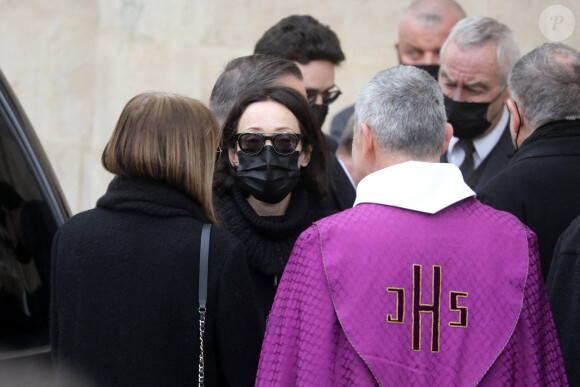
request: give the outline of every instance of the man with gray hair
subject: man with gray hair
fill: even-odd
[[[580,212],[580,53],[572,47],[558,43],[547,43],[533,50],[518,61],[509,77],[509,83],[512,99],[507,102],[512,118],[510,125],[511,135],[517,151],[507,167],[478,192],[480,200],[500,210],[509,212],[516,216],[537,234],[544,278],[546,278],[550,269],[554,247],[559,236]]]
[[[514,151],[511,142],[509,131],[510,114],[504,103],[509,97],[507,86],[508,74],[519,57],[519,46],[516,36],[507,26],[487,17],[470,17],[460,21],[454,26],[441,51],[441,66],[439,76],[439,82],[445,96],[445,104],[448,122],[452,124],[454,131],[447,153],[443,156],[442,161],[452,163],[460,167],[465,180],[470,187],[477,191],[490,179],[506,166]]]
[[[540,46],[521,58],[514,67],[508,80],[512,98],[506,103],[511,113],[510,131],[517,151],[507,167],[486,185],[478,195],[481,201],[500,210],[509,212],[516,216],[537,234],[543,274],[546,280],[550,301],[571,385],[580,385],[580,336],[577,331],[580,320],[580,295],[578,291],[579,261],[563,255],[554,255],[554,250],[559,237],[580,212],[580,53],[572,47],[559,43],[548,43]]]
[[[363,90],[356,103],[353,154],[356,169],[364,176],[358,186],[355,207],[317,222],[299,237],[282,278],[270,316],[262,350],[256,385],[477,385],[566,385],[566,377],[544,285],[541,279],[535,235],[510,214],[497,211],[478,202],[455,165],[439,163],[439,157],[446,149],[452,134],[452,126],[446,122],[443,95],[435,80],[425,71],[409,66],[399,66],[378,73]]]

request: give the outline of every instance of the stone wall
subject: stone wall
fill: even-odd
[[[378,71],[397,64],[394,46],[398,16],[411,1],[385,0],[284,0],[0,0],[0,67],[13,87],[35,128],[55,169],[73,212],[92,208],[112,177],[100,164],[101,152],[125,103],[137,93],[149,90],[169,91],[186,94],[207,103],[215,79],[226,62],[233,58],[252,53],[254,45],[264,31],[283,17],[293,14],[310,14],[332,28],[340,38],[347,59],[337,71],[336,83],[344,93],[331,107],[327,124],[335,113],[353,102],[364,84]],[[458,0],[469,16],[491,16],[512,27],[519,37],[522,54],[547,41],[539,29],[540,14],[550,5],[560,4],[568,8],[580,24],[580,4],[579,0]],[[571,36],[563,42],[578,48],[580,44],[580,25]]]

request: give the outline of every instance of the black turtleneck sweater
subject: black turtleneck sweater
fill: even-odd
[[[317,220],[325,216],[331,215],[335,211],[329,210],[309,191],[299,185],[292,193],[291,200],[284,216],[259,216],[250,205],[245,194],[235,186],[230,193],[222,197],[215,197],[214,204],[226,228],[239,238],[248,248],[249,265],[254,289],[259,307],[265,322],[270,311],[280,278],[291,254],[294,245],[299,235]]]
[[[53,246],[51,325],[52,352],[59,371],[73,371],[88,379],[81,383],[108,386],[177,386],[197,384],[199,347],[198,285],[201,226],[208,222],[196,200],[165,184],[151,181],[115,178],[95,208],[74,216],[58,230]],[[263,327],[252,292],[244,247],[228,232],[213,226],[211,231],[206,332],[204,342],[206,366],[206,385],[253,385],[263,332]]]

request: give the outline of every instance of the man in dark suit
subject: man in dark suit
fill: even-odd
[[[454,135],[442,160],[459,166],[468,185],[477,192],[486,182],[506,166],[514,152],[509,133],[510,114],[504,103],[510,97],[507,85],[508,74],[519,57],[519,46],[515,34],[505,25],[491,18],[471,17],[460,21],[455,25],[441,50],[441,66],[438,80],[444,93],[447,117],[454,129]]]

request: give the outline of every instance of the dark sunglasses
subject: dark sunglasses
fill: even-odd
[[[270,140],[276,153],[283,155],[288,155],[295,151],[303,136],[301,134],[291,133],[277,133],[269,135],[265,135],[261,133],[239,133],[234,136],[235,140],[239,146],[242,152],[250,154],[259,154],[264,147],[267,140]]]
[[[341,94],[340,90],[336,85],[331,88],[321,93],[317,90],[313,89],[306,89],[308,103],[312,105],[316,102],[318,95],[322,95],[323,104],[330,104],[336,100]]]

